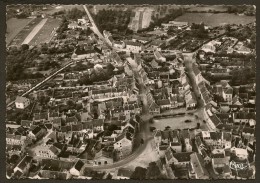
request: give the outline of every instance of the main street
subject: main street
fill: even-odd
[[[198,103],[196,112],[193,112],[200,118],[198,119],[202,120],[204,119],[203,114],[204,107],[204,103],[200,97],[201,94],[196,83],[195,79],[195,75],[193,69],[193,63],[197,63],[196,62],[195,56],[196,52],[191,52],[193,53],[183,53],[184,59],[185,69],[188,76],[190,80],[193,91],[194,92],[197,99],[197,103]],[[206,127],[207,129],[207,125],[205,125]]]
[[[147,96],[147,89],[142,80],[142,78],[139,73],[137,69],[137,64],[134,60],[131,62],[129,62],[131,66],[136,80],[137,80],[139,87],[139,95],[143,104],[143,113],[142,117],[143,121],[139,134],[140,133],[141,138],[143,138],[144,142],[144,144],[137,148],[131,155],[124,159],[118,162],[116,162],[110,165],[98,166],[94,166],[86,164],[85,163],[85,167],[97,170],[107,170],[120,167],[125,166],[133,161],[143,154],[146,150],[148,146],[148,144],[152,142],[152,138],[151,133],[149,130],[149,119],[151,116],[148,111],[149,105],[148,107]],[[192,64],[195,62],[194,57],[195,52],[193,53],[188,53],[184,54],[185,59],[184,57],[185,66],[187,70],[187,74],[188,74],[191,80],[191,84],[194,91],[197,97],[201,95],[200,94],[198,90],[198,87],[195,81],[195,76],[192,68]],[[95,34],[99,36],[100,39],[107,43],[107,42],[103,35],[99,30],[85,4],[83,7],[85,10],[92,26],[91,28]],[[202,101],[198,100],[199,106],[198,104],[198,109],[196,112],[201,120],[202,118],[203,120],[203,108],[204,106]],[[111,49],[114,50],[114,48],[110,46]]]

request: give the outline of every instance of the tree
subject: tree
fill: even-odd
[[[141,167],[137,166],[139,167],[136,167],[133,173],[130,178],[130,179],[139,180],[144,180],[146,178],[146,174],[147,170],[146,168]]]
[[[22,44],[21,46],[21,50],[24,51],[28,50],[29,49],[29,45],[27,44]]]
[[[201,128],[200,127],[200,123],[197,123],[197,129]]]
[[[106,178],[107,180],[111,180],[112,179],[112,175],[109,173]]]
[[[75,104],[72,100],[68,100],[67,103],[67,105],[71,107],[75,105]]]
[[[146,179],[158,179],[161,175],[160,169],[159,168],[156,164],[155,162],[151,162],[150,164],[149,162],[149,167],[147,169],[146,175]]]

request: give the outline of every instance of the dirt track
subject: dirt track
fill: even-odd
[[[49,19],[45,18],[47,19],[43,19],[39,24],[34,27],[34,28],[30,33],[25,39],[22,44],[29,44],[30,42],[34,37],[41,29],[47,21]]]

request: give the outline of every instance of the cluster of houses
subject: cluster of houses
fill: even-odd
[[[161,50],[162,43],[168,42],[151,36],[134,35],[131,39],[122,41],[114,40],[111,34],[107,31],[102,31],[108,45],[93,34],[88,35],[86,39],[79,39],[79,34],[71,34],[74,49],[71,59],[75,61],[75,65],[80,61],[84,65],[94,65],[84,71],[62,73],[56,76],[54,87],[39,90],[34,92],[27,97],[18,96],[14,103],[17,110],[22,111],[28,110],[29,119],[21,120],[20,124],[10,121],[6,122],[6,135],[7,177],[14,179],[24,178],[39,179],[67,179],[83,177],[89,177],[85,170],[94,166],[110,165],[131,155],[137,144],[137,136],[142,121],[140,117],[144,109],[143,95],[146,96],[149,114],[157,115],[169,110],[180,108],[187,110],[195,109],[198,105],[198,99],[203,101],[203,118],[209,130],[190,129],[177,130],[167,129],[154,131],[155,150],[160,157],[161,169],[165,169],[169,178],[178,179],[240,178],[242,179],[253,178],[255,173],[250,164],[255,161],[256,149],[255,140],[256,112],[255,108],[256,92],[255,83],[233,87],[227,79],[212,83],[205,78],[205,73],[210,73],[212,77],[223,76],[230,77],[230,71],[234,68],[240,68],[242,64],[224,66],[216,63],[217,59],[210,55],[210,60],[205,59],[206,52],[215,53],[221,50],[229,50],[226,52],[248,54],[252,51],[244,48],[243,42],[228,37],[218,40],[211,41],[203,46],[198,54],[200,60],[199,64],[193,63],[191,68],[194,73],[194,78],[200,95],[196,97],[195,90],[191,84],[191,79],[186,72],[182,55],[175,54],[175,58]],[[102,71],[110,62],[114,66],[113,77],[105,81],[94,82],[90,85],[79,85],[77,81],[87,73],[91,75],[92,71]],[[89,28],[89,23],[84,17],[67,25],[71,32]],[[173,27],[179,30],[190,30],[187,22],[171,21],[167,24],[162,24],[165,30]],[[129,179],[133,172],[127,169],[121,168],[116,171],[115,179]],[[119,51],[127,51],[129,56],[123,62],[117,53],[109,48],[109,46]],[[14,86],[19,89],[26,90],[32,87],[33,83],[21,83]],[[153,55],[151,61],[142,60],[141,54]],[[141,88],[140,84],[145,86],[145,93],[140,93]],[[41,98],[48,96],[48,100],[42,102]],[[246,167],[243,169],[236,168],[241,166]],[[120,73],[121,68],[124,72]]]
[[[159,156],[163,159],[163,167],[166,171],[168,176],[173,179],[207,179],[211,178],[232,179],[237,178],[244,179],[253,178],[254,170],[250,166],[250,162],[249,160],[252,155],[248,150],[243,148],[237,140],[237,137],[230,132],[202,131],[197,130],[193,131],[187,129],[179,130],[164,129],[166,130],[155,130],[154,135],[155,149]],[[242,170],[237,167],[240,165],[246,168]],[[255,144],[251,144],[251,148],[255,148]]]
[[[160,51],[156,50],[154,52],[154,59],[150,62],[144,63],[148,68],[149,72],[147,72],[148,82],[147,86],[149,86],[152,96],[154,102],[150,102],[150,110],[149,108],[151,114],[158,114],[163,112],[167,110],[179,108],[186,108],[187,110],[196,108],[197,104],[197,100],[195,96],[194,92],[191,91],[192,87],[191,86],[190,80],[184,69],[183,59],[179,56],[172,60],[166,60],[166,58]]]
[[[12,167],[10,177],[18,176],[16,174],[23,176],[27,176],[28,171],[28,167],[18,167],[27,159],[26,157],[30,156],[29,161],[33,159],[39,164],[43,163],[43,159],[49,159],[57,161],[74,161],[81,158],[84,162],[81,166],[81,169],[84,163],[86,163],[90,166],[96,166],[110,164],[131,154],[133,149],[135,134],[139,129],[139,123],[140,119],[136,116],[139,112],[140,109],[136,103],[125,103],[119,98],[116,100],[110,100],[105,102],[101,102],[94,106],[96,108],[98,115],[98,119],[93,119],[94,114],[87,112],[80,112],[73,116],[69,116],[55,112],[35,113],[33,119],[34,120],[22,120],[20,125],[7,124],[6,137],[7,146],[6,148],[6,152],[10,157],[17,155],[20,157],[24,157],[18,165]],[[44,169],[40,170],[38,174],[31,178],[35,177],[45,178],[41,171],[48,167],[40,166]],[[64,177],[69,178],[68,171],[66,176]],[[26,162],[31,165],[33,163]],[[78,174],[80,171],[78,167]],[[27,151],[29,147],[29,152]]]
[[[138,95],[138,89],[135,77],[132,75],[119,74],[104,82],[97,82],[92,85],[87,86],[67,87],[60,86],[51,90],[53,94],[50,99],[46,104],[48,106],[47,110],[31,111],[32,119],[28,120],[21,120],[21,124],[18,125],[7,121],[6,139],[7,145],[6,151],[11,160],[14,155],[20,156],[20,162],[8,165],[10,169],[8,177],[13,178],[29,177],[39,179],[59,177],[63,179],[68,179],[74,176],[84,175],[84,170],[83,165],[88,166],[99,166],[111,164],[130,155],[135,145],[136,133],[139,129],[140,118],[139,115],[142,111],[140,99]],[[24,110],[32,103],[37,103],[37,98],[46,95],[49,91],[43,89],[38,91],[27,97],[17,97],[15,104],[17,109]],[[64,171],[56,170],[50,166],[43,165],[46,160],[52,160],[58,162],[58,164],[70,164]],[[69,105],[68,101],[81,107],[77,108],[73,107],[67,111],[60,112],[60,108],[65,105]],[[37,173],[28,176],[28,171],[33,166],[39,167]],[[67,80],[74,80],[74,76],[68,76],[65,73]],[[42,107],[37,104],[35,108]],[[22,166],[19,164],[27,164]]]

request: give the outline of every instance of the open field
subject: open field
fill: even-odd
[[[211,13],[185,13],[185,14],[181,16],[176,18],[175,21],[182,21],[187,22],[190,24],[195,23],[199,23],[204,22],[205,25],[213,26],[217,26],[225,24],[247,24],[255,21],[257,19],[253,16],[237,15],[234,14],[222,13],[215,14]]]
[[[44,11],[44,13],[52,15],[50,14],[52,14],[56,12],[57,12],[61,11],[66,10],[66,11],[71,9],[75,7],[79,9],[80,10],[84,11],[83,6],[81,5],[62,5],[54,7],[51,9],[47,9],[49,10]]]
[[[36,25],[30,33],[25,39],[22,44],[29,44],[30,42],[34,37],[41,29],[47,21],[47,19],[42,19],[41,22]]]
[[[224,12],[228,10],[228,7],[223,5],[214,5],[210,6],[206,5],[208,6],[192,6],[187,10],[190,11],[203,11],[208,12],[209,10],[213,11]]]
[[[11,42],[10,44],[13,45],[21,45],[28,35],[29,35],[36,25],[40,24],[38,23],[43,19],[41,18],[36,18],[34,19],[21,30],[14,38]]]
[[[34,19],[28,19],[30,18],[22,19],[12,18],[8,20],[7,19],[6,25],[7,23],[6,38],[6,44],[8,45],[22,29]]]
[[[59,26],[61,21],[58,19],[47,18],[49,19],[47,21],[41,29],[30,42],[29,45],[37,45],[41,43],[48,43],[52,38],[55,33],[55,31]]]

